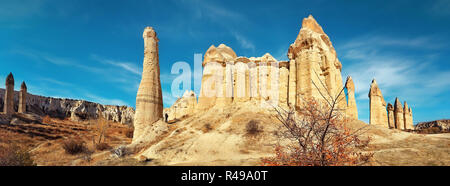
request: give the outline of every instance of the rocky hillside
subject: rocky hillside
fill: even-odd
[[[36,95],[28,94],[27,99],[27,111],[41,116],[45,116],[47,115],[54,118],[59,118],[63,119],[68,118],[73,121],[81,121],[86,120],[93,119],[97,118],[99,110],[100,112],[101,110],[105,118],[111,121],[129,125],[132,125],[135,111],[134,108],[125,106],[102,105],[98,103],[88,102],[90,101],[67,99],[55,98]],[[0,110],[3,110],[5,90],[0,88]],[[16,112],[18,108],[19,98],[19,92],[16,91],[14,97],[15,107]]]
[[[444,120],[439,120],[426,122],[422,122],[417,124],[415,128],[417,130],[421,130],[429,128],[437,127],[438,128],[442,131],[449,131],[450,129],[450,119],[442,119]]]

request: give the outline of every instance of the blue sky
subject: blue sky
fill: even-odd
[[[165,108],[169,106],[177,99],[170,94],[172,80],[178,76],[171,74],[172,63],[183,61],[193,64],[195,52],[204,54],[210,45],[224,43],[234,49],[238,56],[261,56],[268,52],[279,60],[285,60],[288,47],[295,39],[301,26],[302,19],[312,14],[330,37],[343,65],[343,78],[350,74],[355,82],[359,118],[367,122],[369,116],[367,96],[371,81],[375,77],[387,102],[394,102],[395,97],[399,97],[402,102],[406,100],[413,109],[414,122],[446,118],[450,118],[450,2],[445,0],[429,1],[359,1],[355,0],[337,1],[266,1],[246,0],[214,1],[162,0],[158,1],[132,0],[127,1],[101,0],[0,0],[0,82],[3,82],[9,72],[13,72],[16,80],[16,91],[20,86],[20,82],[26,80],[30,93],[48,96],[81,99],[108,104],[116,104],[134,106],[142,69],[143,51],[142,31],[147,26],[153,26],[158,34],[163,95]]]

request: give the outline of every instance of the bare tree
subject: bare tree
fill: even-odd
[[[344,98],[343,94],[345,88],[342,88],[337,95],[332,95],[325,85],[320,80],[321,86],[325,87],[326,93],[322,92],[316,83],[313,80],[312,83],[321,95],[322,99],[304,99],[298,110],[291,108],[288,110],[278,107],[274,109],[277,111],[277,119],[282,123],[282,129],[278,136],[282,140],[287,139],[287,144],[281,145],[281,142],[275,147],[276,157],[263,158],[263,165],[280,166],[319,166],[360,165],[368,162],[373,155],[370,153],[361,153],[360,149],[367,147],[370,141],[370,138],[364,140],[360,139],[360,135],[365,127],[357,130],[352,130],[344,125],[348,122],[342,108],[337,107],[338,103]]]

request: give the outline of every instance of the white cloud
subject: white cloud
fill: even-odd
[[[105,105],[118,105],[122,106],[125,105],[129,105],[126,102],[118,99],[110,99],[98,96],[91,94],[87,93],[89,94],[85,94],[87,95],[85,96],[93,102],[99,103]]]

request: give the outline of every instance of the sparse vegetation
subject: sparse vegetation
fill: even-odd
[[[109,145],[105,143],[106,133],[109,127],[109,123],[103,115],[101,111],[99,111],[98,115],[98,119],[96,120],[94,125],[92,129],[95,134],[93,138],[93,143],[94,145],[97,150],[105,150],[110,148],[110,146]],[[97,140],[96,138],[97,135]]]
[[[68,139],[70,140],[65,140],[62,145],[63,145],[63,148],[67,154],[75,155],[76,154],[82,153],[87,151],[87,148],[84,141],[72,139]]]
[[[293,109],[287,110],[280,108],[274,108],[278,113],[277,118],[281,123],[284,130],[279,132],[279,139],[290,142],[286,145],[277,145],[275,148],[276,157],[263,158],[263,165],[276,166],[338,166],[361,165],[367,163],[373,155],[373,153],[361,153],[362,149],[366,148],[370,142],[370,138],[364,140],[359,137],[361,129],[353,131],[345,126],[346,121],[341,112],[337,107],[343,96],[344,88],[336,95],[331,95],[329,91],[321,92],[317,85],[313,82],[323,99],[319,101],[315,99],[304,99],[300,110]]]
[[[213,128],[210,123],[206,123],[203,127],[202,131],[205,133],[207,133],[211,131],[212,129],[213,131]]]
[[[249,135],[256,135],[262,132],[263,131],[263,127],[259,125],[259,122],[254,120],[251,120],[247,123],[246,128],[246,134]]]
[[[14,145],[12,145],[8,147],[0,147],[0,166],[36,166],[36,165],[31,157],[31,155],[28,150],[25,149],[21,147]]]
[[[47,114],[44,118],[43,116],[42,123],[49,124],[52,122],[51,117],[48,115]]]

